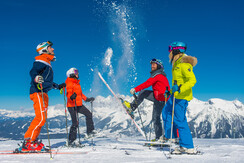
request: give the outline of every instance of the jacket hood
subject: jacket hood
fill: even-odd
[[[190,63],[193,67],[196,66],[196,65],[198,61],[196,57],[184,55],[181,60],[181,63]]]
[[[188,55],[184,53],[181,53],[175,56],[173,61],[172,63],[174,66],[174,63],[180,59],[180,63],[190,63],[193,67],[196,66],[196,65],[198,62],[197,58],[192,56],[188,56]],[[171,62],[172,55],[173,57],[172,51],[169,55],[169,58]]]
[[[165,73],[163,68],[161,68],[154,71],[149,72],[151,73],[151,77],[154,78],[156,75],[161,74],[165,76],[166,78],[166,73]]]

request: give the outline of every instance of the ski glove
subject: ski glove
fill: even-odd
[[[130,92],[132,95],[135,94],[135,89],[133,87],[130,91]]]
[[[164,95],[165,97],[167,95],[168,98],[171,94],[170,91],[166,89]]]
[[[92,102],[96,99],[93,97],[89,97],[91,98],[87,98],[86,101],[87,102]]]
[[[76,100],[77,94],[75,92],[71,95],[70,99],[73,101],[75,98]]]
[[[61,83],[63,84],[59,84],[58,87],[59,90],[63,88],[64,87],[66,87],[66,83]]]
[[[44,80],[42,76],[38,75],[37,75],[34,80],[35,82],[40,84],[44,82]]]
[[[180,87],[177,85],[175,85],[173,86],[171,92],[172,90],[172,94],[173,94],[178,91],[179,94],[180,92]]]

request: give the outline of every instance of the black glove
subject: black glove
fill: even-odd
[[[70,98],[73,102],[74,99],[76,99],[77,95],[76,93],[73,93]]]
[[[96,99],[93,97],[89,97],[91,98],[87,98],[86,101],[87,102],[92,102]]]
[[[63,84],[59,84],[58,87],[59,90],[63,88],[64,87],[66,87],[66,83],[61,83]]]

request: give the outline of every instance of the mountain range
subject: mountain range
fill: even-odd
[[[195,98],[188,104],[187,113],[188,123],[193,137],[202,138],[240,138],[244,136],[244,106],[239,100],[230,101],[214,98],[207,101],[201,101]],[[122,137],[137,137],[141,135],[139,133],[129,117],[123,109],[121,103],[111,96],[105,97],[97,96],[92,110],[89,102],[84,104],[93,112],[93,118],[96,130],[101,131],[107,135],[119,135]],[[35,115],[34,111],[13,111],[2,109],[0,109],[0,140],[11,139],[23,139],[24,134],[28,128]],[[66,127],[65,110],[64,105],[60,104],[53,106],[49,106],[48,111],[48,122],[50,134],[50,138],[66,138]],[[145,100],[140,106],[135,113],[135,120],[142,128],[146,133],[147,137],[154,138],[154,134],[151,123],[152,111],[152,107],[153,103],[147,100]],[[79,114],[81,136],[83,136],[86,131],[85,116]],[[46,125],[44,125],[39,138],[46,138]],[[128,96],[117,95],[129,101],[133,101],[133,98]],[[68,130],[71,125],[71,118],[68,112]],[[139,118],[138,110],[140,112],[142,120]],[[143,123],[144,129],[142,126]]]

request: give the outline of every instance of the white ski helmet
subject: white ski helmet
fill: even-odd
[[[53,45],[54,44],[50,41],[46,41],[48,42],[44,42],[40,43],[36,48],[36,50],[40,55],[44,53],[50,54],[49,53],[47,49],[48,47]]]
[[[77,73],[78,75],[78,70],[75,68],[70,68],[66,73],[67,77],[74,77]]]

